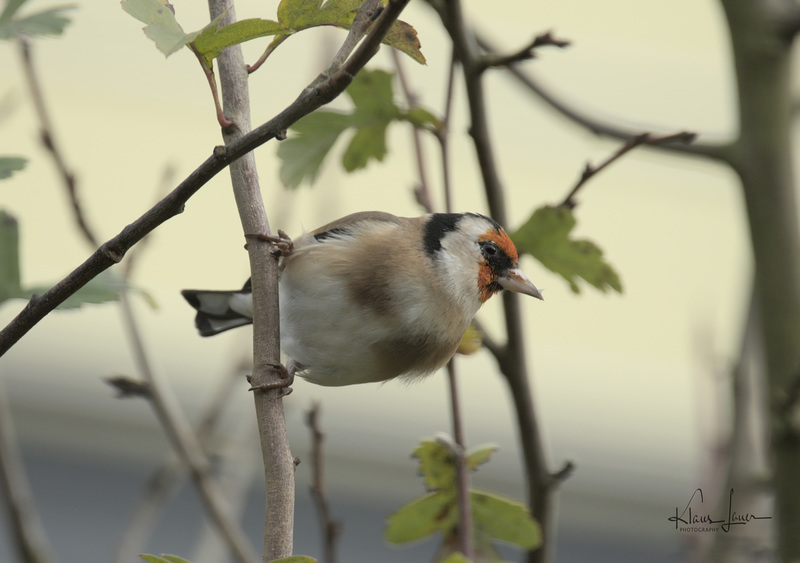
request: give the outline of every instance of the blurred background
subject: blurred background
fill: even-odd
[[[558,561],[681,561],[694,538],[668,521],[698,487],[716,491],[724,484],[713,463],[713,451],[726,436],[728,371],[737,357],[750,283],[751,259],[738,181],[728,169],[703,160],[639,148],[592,180],[579,195],[577,236],[595,241],[621,276],[625,294],[603,294],[585,285],[578,296],[559,278],[527,257],[522,266],[548,300],[523,302],[533,393],[553,469],[572,459],[577,469],[558,494]],[[1,359],[0,374],[44,526],[60,561],[111,561],[149,476],[172,454],[149,405],[140,399],[119,400],[103,378],[137,373],[117,304],[52,313]],[[32,40],[32,50],[60,144],[77,177],[83,208],[93,228],[105,241],[144,212],[162,195],[164,170],[172,170],[170,189],[200,164],[221,141],[207,84],[194,58],[186,49],[166,59],[117,2],[82,2],[62,38]],[[551,2],[469,0],[466,15],[487,38],[510,52],[547,29],[574,43],[567,50],[543,49],[525,67],[561,98],[601,117],[655,132],[696,131],[705,139],[723,139],[735,133],[734,83],[723,14],[716,2],[627,0]],[[159,228],[138,256],[134,282],[155,298],[158,308],[132,297],[154,369],[172,386],[189,418],[196,422],[231,377],[239,377],[214,442],[217,452],[238,455],[231,480],[243,489],[243,522],[256,547],[261,545],[263,487],[252,405],[243,377],[251,334],[249,327],[204,340],[195,333],[192,310],[178,294],[182,288],[237,289],[248,276],[248,261],[226,171],[191,198],[184,213]],[[333,515],[342,521],[341,560],[426,561],[435,550],[436,540],[407,548],[387,547],[382,538],[386,516],[424,491],[411,453],[420,438],[451,431],[444,374],[410,385],[396,383],[328,389],[298,381],[285,403],[293,454],[306,461],[310,454],[305,412],[318,401],[326,437],[327,483]],[[27,156],[28,167],[0,185],[0,206],[20,220],[23,284],[53,284],[78,265],[91,252],[75,228],[64,189],[39,139],[16,43],[0,43],[1,86],[0,154]],[[510,205],[510,231],[521,225],[536,207],[564,199],[587,161],[599,162],[619,146],[576,127],[530,96],[501,70],[487,78],[490,121]],[[335,159],[328,162],[315,185],[290,192],[281,187],[274,141],[255,151],[271,226],[294,235],[354,211],[376,209],[409,216],[422,213],[411,192],[417,176],[408,127],[390,126],[386,161],[348,176]],[[468,443],[498,443],[498,453],[474,475],[473,484],[519,498],[526,494],[512,405],[490,354],[483,352],[458,360]],[[251,79],[254,124],[262,123],[284,108],[325,65],[345,34],[339,30],[309,30],[284,43]],[[428,66],[401,61],[420,103],[442,114],[451,52],[437,15],[423,2],[412,2],[401,17],[417,29]],[[158,520],[156,533],[121,559],[134,562],[138,552],[175,553],[200,561],[203,515],[191,484],[185,484]],[[467,129],[465,96],[458,86],[451,129],[456,210],[485,211],[483,191]],[[317,521],[308,493],[310,462],[297,468],[296,553],[321,555]],[[209,21],[204,3],[174,1],[177,18],[188,32]],[[237,1],[238,17],[274,18],[277,2]],[[483,308],[479,317],[492,335],[501,338],[499,299]],[[20,300],[0,305],[0,323],[7,324],[24,305]],[[0,561],[15,562],[8,531],[0,532]],[[439,187],[436,144],[428,138],[430,176]],[[267,41],[244,45],[246,61],[256,60]],[[393,69],[385,47],[369,67]],[[36,0],[28,9],[48,8],[52,3]]]

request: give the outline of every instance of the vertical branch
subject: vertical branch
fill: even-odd
[[[529,554],[529,562],[547,561],[553,556],[554,526],[551,507],[551,494],[553,486],[557,481],[548,470],[540,431],[534,409],[532,395],[528,380],[521,315],[517,294],[505,291],[502,295],[507,337],[507,342],[497,357],[500,369],[506,378],[515,407],[526,469],[528,489],[528,501],[532,514],[538,520],[545,538],[541,548]],[[507,219],[504,189],[498,173],[489,130],[482,76],[485,67],[479,55],[475,39],[465,23],[459,0],[446,0],[440,4],[431,4],[437,9],[453,43],[455,57],[461,65],[465,83],[471,123],[469,132],[473,140],[491,216],[501,224],[507,224]]]
[[[455,358],[451,358],[447,365],[454,439],[455,443],[454,452],[456,459],[456,486],[459,515],[459,550],[469,560],[473,560],[474,554],[472,516],[469,471],[466,461],[466,445],[457,384],[457,372],[455,366]],[[455,61],[453,58],[449,74],[445,115],[441,129],[435,133],[440,144],[446,212],[451,212],[451,195],[447,135],[447,125],[452,105]],[[434,212],[426,170],[419,128],[413,127],[413,140],[420,183],[416,193],[418,201],[430,213]],[[398,78],[408,106],[412,107],[417,103],[405,77],[400,59],[396,51],[392,51]]]
[[[770,424],[780,559],[784,561],[800,560],[800,488],[796,476],[800,461],[800,426],[797,422],[797,404],[786,407],[793,383],[800,375],[800,246],[793,164],[792,127],[793,106],[792,69],[792,37],[786,37],[780,24],[781,6],[793,6],[791,2],[755,3],[742,0],[721,0],[729,26],[739,97],[739,135],[734,148],[735,159],[733,165],[740,177],[747,209],[756,273],[755,285],[761,318],[770,405]]]
[[[162,425],[174,447],[191,474],[209,516],[233,555],[242,563],[250,563],[256,560],[256,556],[241,528],[231,517],[226,500],[211,474],[208,460],[202,449],[171,388],[163,383],[150,366],[127,293],[123,292],[120,296],[124,320],[126,324],[138,370],[149,386],[151,403]]]
[[[336,563],[338,559],[336,548],[341,527],[340,523],[332,518],[324,483],[324,460],[322,446],[324,439],[324,435],[320,428],[319,421],[320,408],[318,403],[314,403],[307,414],[306,420],[312,434],[312,471],[313,475],[311,489],[312,496],[317,508],[317,512],[324,542],[324,563]]]
[[[471,498],[470,493],[470,477],[466,459],[466,449],[458,390],[457,377],[455,366],[455,358],[451,358],[447,366],[452,412],[456,460],[456,487],[459,515],[459,549],[468,561],[474,560],[474,549]]]
[[[263,559],[267,561],[291,555],[293,542],[294,498],[295,493],[294,466],[287,435],[280,388],[267,391],[254,391],[254,399],[265,471],[266,495]],[[248,245],[253,293],[253,372],[251,381],[254,387],[277,379],[278,375],[274,368],[280,361],[278,291],[278,263],[267,242],[251,240]],[[232,143],[250,131],[250,107],[247,69],[240,45],[226,48],[217,59],[225,117],[234,124],[222,131],[225,144]],[[270,228],[261,195],[254,155],[251,151],[230,166],[231,180],[244,234],[269,235]],[[229,25],[236,20],[234,0],[209,0],[209,11],[212,19],[224,14],[221,26]]]
[[[4,387],[0,380],[0,488],[6,501],[11,540],[21,561],[29,563],[46,563],[53,560],[50,546],[39,518],[18,447],[14,430],[11,410]]]

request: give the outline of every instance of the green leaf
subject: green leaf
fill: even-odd
[[[349,29],[364,0],[329,0],[323,4],[321,0],[282,0],[278,8],[278,21],[288,28],[297,31],[319,26],[332,26]],[[421,51],[421,47],[416,30],[408,23],[398,20],[393,25],[382,42],[387,45],[399,50],[421,64],[426,64],[425,58]]]
[[[192,43],[194,49],[202,58],[207,67],[211,69],[212,61],[227,47],[265,36],[280,34],[289,31],[285,26],[278,22],[256,18],[241,20],[220,28],[219,23],[222,17],[220,16],[203,29]]]
[[[535,211],[525,224],[520,227],[511,237],[520,253],[528,253],[538,260],[547,268],[563,277],[569,284],[573,292],[580,293],[580,288],[577,283],[577,278],[581,278],[594,287],[604,292],[612,289],[621,293],[622,287],[620,279],[613,267],[603,260],[603,251],[590,241],[570,238],[570,233],[577,223],[571,210],[565,207],[543,206]]]
[[[352,101],[356,109],[355,113],[365,119],[372,119],[376,118],[393,119],[401,117],[402,113],[394,102],[392,83],[393,74],[383,70],[363,70],[356,76],[351,84],[347,87],[346,92]]]
[[[388,518],[385,533],[385,540],[394,544],[400,544],[415,541],[426,537],[438,531],[448,530],[457,525],[458,516],[456,509],[454,491],[448,492],[440,491],[426,495],[403,506]]]
[[[479,466],[489,461],[493,453],[498,450],[498,445],[494,444],[486,444],[471,449],[467,454],[467,465],[469,469],[474,470]]]
[[[455,490],[456,471],[455,467],[456,459],[451,447],[442,440],[429,439],[421,441],[411,456],[418,458],[420,462],[420,471],[422,475],[427,489],[432,491],[441,490]]]
[[[449,555],[444,559],[440,560],[439,563],[471,563],[462,553],[457,552]]]
[[[14,172],[24,169],[27,163],[27,159],[20,157],[0,157],[0,179],[5,179],[11,177]]]
[[[280,176],[285,186],[292,188],[298,187],[304,180],[314,181],[325,158],[342,132],[352,127],[355,131],[342,157],[343,166],[348,172],[365,167],[371,159],[382,161],[386,154],[386,129],[391,121],[404,118],[404,114],[393,102],[392,75],[384,71],[361,71],[346,90],[355,107],[351,113],[346,114],[328,111],[318,111],[298,121],[291,129],[296,134],[279,145],[278,154],[282,161]]]
[[[347,28],[351,25],[356,14],[362,3],[362,0],[328,0],[323,7],[322,0],[282,0],[279,5],[277,13],[279,22],[288,28],[298,30],[324,25],[330,25]]]
[[[404,53],[420,64],[426,64],[426,60],[421,51],[421,44],[416,31],[411,25],[401,20],[397,20],[381,42]]]
[[[57,309],[75,309],[87,304],[100,304],[118,300],[121,292],[128,291],[139,293],[152,308],[157,308],[157,304],[151,295],[144,290],[128,283],[118,275],[111,271],[107,270],[102,272],[57,306]],[[53,284],[30,287],[25,289],[17,297],[29,298],[33,294],[42,294],[51,288]]]
[[[155,42],[157,47],[165,56],[169,56],[189,43],[202,33],[202,30],[186,34],[176,20],[173,6],[166,0],[122,0],[121,4],[123,9],[135,18],[146,24],[144,31],[146,36]]]
[[[139,557],[148,563],[171,563],[167,558],[161,557],[149,554],[139,554]]]
[[[17,220],[10,214],[0,209],[0,303],[10,298],[19,296],[21,289],[21,283],[19,253],[19,230]]]
[[[439,129],[443,126],[443,121],[426,109],[419,106],[415,106],[403,114],[403,118],[411,123],[415,126],[421,128],[428,128],[435,131]]]
[[[367,125],[359,128],[353,136],[342,158],[342,164],[347,172],[352,172],[356,170],[365,168],[371,158],[381,162],[387,153],[386,138],[386,130],[388,126],[388,122],[380,122]]]
[[[51,36],[60,35],[71,21],[65,14],[65,12],[75,9],[75,5],[64,5],[51,8],[26,16],[15,18],[16,13],[26,0],[14,0],[7,3],[0,17],[0,39],[11,39],[22,33],[31,36]]]
[[[328,111],[317,111],[298,121],[292,128],[295,135],[279,144],[277,153],[282,162],[280,170],[280,179],[286,187],[297,188],[305,179],[312,183],[316,178],[324,159],[341,133],[349,126],[352,120],[351,115]]]
[[[283,558],[273,560],[269,563],[316,563],[317,559],[307,556],[291,556]]]
[[[473,517],[473,524],[477,533],[485,534],[489,538],[514,544],[528,550],[540,547],[542,540],[541,530],[538,523],[534,520],[526,506],[521,502],[483,490],[472,488],[471,493],[471,498]]]

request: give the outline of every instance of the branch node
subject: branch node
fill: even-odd
[[[101,250],[104,255],[115,263],[119,263],[123,258],[125,254],[126,250],[114,244],[110,241],[105,243],[101,246]]]
[[[553,488],[558,486],[571,476],[575,469],[575,466],[572,460],[567,460],[564,464],[560,470],[551,474],[549,483],[548,484],[548,488]]]
[[[218,160],[225,161],[227,158],[227,147],[223,145],[216,145],[213,150],[213,157]]]
[[[105,381],[117,391],[117,397],[122,399],[136,397],[150,398],[152,392],[151,387],[147,382],[135,379],[125,376],[106,377]]]

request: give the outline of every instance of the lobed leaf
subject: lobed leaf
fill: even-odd
[[[289,29],[300,30],[315,26],[330,25],[347,28],[351,25],[358,10],[362,4],[362,0],[329,0],[323,5],[322,0],[282,0],[278,7],[278,21]]]
[[[0,157],[0,179],[5,179],[11,177],[13,173],[24,169],[27,163],[27,159],[20,157]]]
[[[493,454],[498,448],[498,444],[485,444],[471,449],[467,454],[467,465],[470,470],[476,470],[478,466],[488,462]]]
[[[292,126],[295,135],[279,144],[277,153],[282,162],[279,175],[281,180],[286,187],[297,188],[303,181],[308,180],[310,184],[316,179],[324,159],[341,133],[350,126],[352,119],[350,115],[331,111],[317,111],[303,118]]]
[[[51,8],[24,17],[14,18],[16,13],[27,0],[12,0],[7,2],[0,16],[0,39],[10,39],[16,37],[19,33],[31,36],[51,36],[60,35],[71,21],[64,12],[75,9],[75,5],[64,5]]]
[[[476,530],[476,534],[486,534],[489,538],[514,544],[529,550],[539,547],[543,541],[540,526],[531,515],[527,507],[521,502],[483,490],[472,488],[471,493],[471,498],[473,517],[473,524]]]
[[[186,34],[176,20],[173,6],[166,0],[121,0],[121,7],[132,16],[145,24],[144,31],[146,36],[155,42],[157,47],[164,55],[168,56],[177,51],[192,41],[201,34],[203,30]]]
[[[405,505],[389,516],[384,536],[387,541],[394,544],[408,543],[422,539],[436,532],[449,530],[456,526],[458,518],[454,491],[449,492],[439,491],[422,497]]]
[[[546,267],[566,280],[574,293],[581,292],[576,279],[581,278],[594,287],[604,292],[612,289],[621,293],[622,287],[620,279],[614,268],[603,259],[603,251],[591,241],[570,238],[570,234],[576,224],[576,220],[571,210],[562,206],[544,206],[534,211],[529,219],[511,237],[520,253],[528,253],[538,260]]]
[[[420,471],[422,475],[427,489],[432,491],[443,490],[455,491],[456,474],[454,454],[450,446],[440,440],[427,439],[422,441],[412,453],[412,457],[418,458],[420,463]]]

